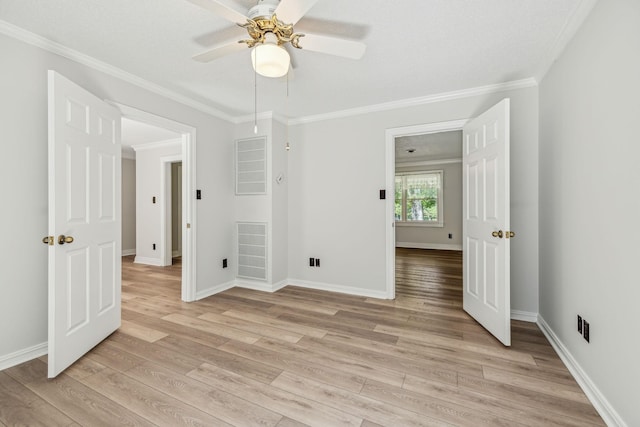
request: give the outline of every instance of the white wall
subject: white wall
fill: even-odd
[[[235,200],[235,212],[237,221],[264,222],[268,223],[268,252],[267,256],[268,276],[264,289],[272,289],[272,285],[277,286],[284,284],[288,276],[288,254],[287,250],[288,240],[288,165],[288,153],[285,149],[286,141],[286,126],[271,118],[258,120],[258,134],[254,134],[254,122],[242,123],[236,126],[235,139],[245,139],[266,136],[267,162],[267,193],[263,195],[236,195]],[[284,178],[280,184],[275,183],[276,177],[281,174]],[[237,265],[237,258],[234,253],[234,259]],[[261,284],[253,284],[260,288]],[[229,144],[233,146],[233,140]],[[246,283],[246,279],[241,282]]]
[[[12,244],[0,246],[0,325],[21,325],[17,328],[0,327],[0,365],[18,360],[32,350],[42,352],[42,345],[47,339],[47,247],[40,242],[47,232],[47,69],[54,69],[100,97],[111,100],[186,124],[197,128],[197,172],[196,187],[203,190],[203,200],[194,201],[198,220],[196,232],[197,244],[197,265],[196,286],[198,290],[233,280],[233,274],[229,269],[223,270],[217,260],[229,256],[232,251],[233,209],[228,209],[233,203],[232,148],[230,142],[233,138],[233,125],[208,114],[196,110],[85,66],[0,34],[0,51],[3,55],[0,70],[0,110],[4,155],[13,160],[0,169],[0,195],[4,204],[0,212],[0,222],[6,225],[5,239]]]
[[[181,156],[181,140],[177,139],[173,144],[153,148],[143,145],[136,148],[136,186],[136,236],[137,250],[135,259],[136,263],[155,265],[164,265],[164,260],[161,256],[163,247],[165,243],[162,238],[163,233],[161,222],[163,211],[167,206],[171,207],[171,202],[166,200],[162,187],[163,170],[170,170],[170,165],[162,162],[162,157],[173,156]],[[170,182],[168,176],[164,179]],[[172,247],[166,249],[172,252]],[[156,203],[152,203],[155,196]],[[155,243],[156,248],[152,249]],[[154,143],[149,145],[154,147]]]
[[[122,158],[122,163],[122,250],[123,254],[135,254],[136,246],[136,163],[135,159]]]
[[[379,199],[379,189],[385,188],[385,129],[475,117],[505,97],[511,97],[511,225],[517,236],[512,243],[511,262],[512,309],[533,313],[538,313],[538,167],[538,92],[536,87],[527,88],[357,116],[299,124],[291,127],[289,162],[289,276],[294,281],[311,282],[335,285],[369,294],[381,294],[385,289],[385,201]],[[322,259],[320,268],[308,268],[308,258],[314,256]]]
[[[289,277],[288,264],[288,193],[289,189],[288,158],[289,152],[285,149],[287,136],[286,126],[279,122],[274,120],[272,124],[272,170],[271,177],[272,199],[272,271],[272,283],[277,284],[283,282]],[[276,178],[280,175],[283,177],[280,183],[276,183]]]
[[[460,160],[460,163],[451,163],[436,165],[408,167],[396,162],[396,173],[409,172],[421,172],[435,170],[443,170],[443,227],[430,227],[396,223],[396,247],[437,249],[462,250],[462,164]],[[452,233],[452,240],[447,236]]]
[[[640,113],[640,3],[636,0],[599,1],[572,41],[540,84],[540,287],[540,316],[604,400],[604,406],[611,411],[610,425],[640,426],[640,392],[640,336],[636,323],[640,293],[637,267],[640,232],[638,225],[640,174],[638,162],[640,150],[636,126]],[[579,313],[590,323],[590,344],[576,332],[576,317]]]

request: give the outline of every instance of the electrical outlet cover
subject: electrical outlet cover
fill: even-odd
[[[577,315],[577,329],[579,333],[582,333],[583,327],[583,320],[581,316],[579,315]]]
[[[589,323],[586,321],[584,321],[583,324],[583,335],[584,339],[588,342],[590,342],[590,330]]]

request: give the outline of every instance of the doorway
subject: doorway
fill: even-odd
[[[461,170],[461,161],[462,129],[468,120],[458,120],[449,122],[420,125],[386,130],[386,170],[387,188],[396,188],[399,180],[403,181],[403,185],[411,185],[414,181],[440,179],[440,185],[450,181],[445,175],[445,168],[451,170],[451,178],[456,168]],[[400,237],[398,246],[413,247],[421,249],[462,249],[458,239],[462,238],[461,221],[453,220],[455,228],[450,230],[446,228],[443,214],[449,212],[444,207],[445,194],[440,193],[440,210],[436,209],[436,220],[429,223],[417,224],[416,215],[409,215],[406,208],[397,210],[396,198],[388,203],[386,232],[387,292],[389,299],[396,299],[396,233]],[[417,242],[406,241],[408,236],[412,236],[412,230],[418,230],[421,237]],[[456,144],[459,140],[460,149],[452,150],[451,144]],[[401,197],[400,204],[407,205],[406,195]],[[461,177],[457,186],[461,189]],[[461,213],[461,203],[457,209]],[[413,181],[407,184],[407,180]]]
[[[177,149],[173,154],[158,156],[154,168],[161,173],[158,178],[159,188],[144,203],[155,208],[161,215],[155,230],[160,230],[160,235],[148,242],[144,249],[151,250],[157,246],[158,250],[149,264],[157,266],[162,265],[172,265],[174,250],[172,242],[177,239],[179,246],[176,250],[179,255],[175,262],[180,266],[181,288],[180,294],[182,300],[187,302],[195,300],[195,240],[196,214],[193,203],[195,176],[195,129],[189,126],[120,104],[114,104],[122,111],[123,122],[128,121],[163,130],[172,139],[163,141],[156,140],[156,146],[176,145]],[[171,214],[175,207],[171,204],[172,194],[179,194],[180,202],[179,212]],[[179,189],[172,191],[172,186],[176,185],[170,178],[177,173],[179,177]],[[140,245],[136,240],[136,248]]]
[[[509,157],[510,135],[510,101],[507,97],[472,119],[386,130],[386,187],[392,191],[396,185],[395,166],[396,137],[459,130],[463,130],[463,147],[462,160],[463,178],[462,205],[463,215],[462,224],[463,256],[463,309],[506,346],[511,345],[510,260],[510,239],[515,235],[510,229],[510,196]],[[388,199],[386,203],[387,210],[386,241],[387,293],[390,300],[396,297],[395,285],[395,202]]]
[[[450,306],[462,307],[462,130],[398,136],[394,137],[395,147],[395,230],[396,234],[395,251],[396,278],[395,283],[396,299],[416,298],[431,304],[440,305],[444,302]]]

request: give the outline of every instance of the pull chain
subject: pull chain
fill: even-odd
[[[258,134],[257,117],[257,70],[255,66],[254,67],[254,134]],[[258,51],[255,47],[253,52],[254,56],[254,64],[258,63],[257,55]]]
[[[286,151],[290,151],[289,136],[289,123],[288,125],[289,117],[289,72],[288,70],[286,77],[286,102],[285,107],[287,124],[286,122],[286,143],[285,147]]]

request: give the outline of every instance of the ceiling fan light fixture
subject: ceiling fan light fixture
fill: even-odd
[[[267,41],[261,44],[257,44],[252,50],[251,55],[252,64],[255,71],[262,76],[276,78],[286,75],[289,69],[290,63],[290,55],[284,48],[272,42]]]

